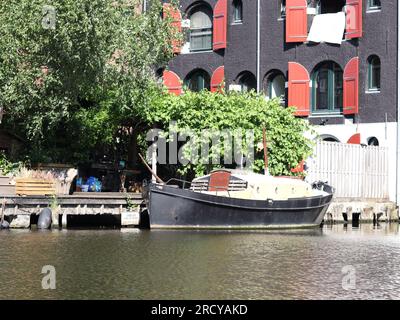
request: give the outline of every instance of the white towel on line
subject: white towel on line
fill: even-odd
[[[311,42],[317,42],[315,43],[324,42],[337,44],[341,44],[342,41],[346,23],[346,17],[344,12],[337,13],[333,13],[316,15],[313,20],[312,24],[307,40]]]

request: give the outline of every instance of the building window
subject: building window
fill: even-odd
[[[370,56],[368,59],[368,90],[371,91],[380,91],[381,85],[381,64],[380,60],[378,56]]]
[[[312,91],[311,89],[312,97],[312,106],[313,112],[341,112],[343,105],[343,72],[339,65],[333,62],[328,61],[322,63],[316,67],[312,74]]]
[[[381,1],[379,0],[368,0],[368,10],[380,10],[381,8]]]
[[[280,0],[280,16],[281,18],[285,18],[286,16],[286,0]]]
[[[371,137],[367,139],[367,142],[369,146],[379,146],[379,140],[375,137]]]
[[[314,8],[316,9],[316,13],[319,14],[336,13],[341,12],[346,4],[345,0],[309,0],[308,5],[309,7]]]
[[[257,86],[257,81],[254,75],[250,72],[248,72],[246,71],[239,75],[237,79],[238,79],[237,82],[241,88],[241,92],[247,92],[252,90],[256,90]]]
[[[339,142],[341,141],[334,136],[326,134],[321,135],[320,137],[322,141],[331,142]]]
[[[190,90],[195,92],[199,92],[202,90],[207,89],[205,90],[210,90],[210,77],[209,75],[206,71],[199,69],[198,70],[192,71],[185,79],[184,83],[186,87]]]
[[[266,81],[264,81],[264,91],[268,100],[276,98],[280,98],[281,104],[284,105],[285,103],[285,93],[286,91],[285,86],[286,80],[284,74],[279,71],[273,71],[266,77]]]
[[[165,68],[158,68],[155,73],[155,77],[157,82],[161,84],[163,83],[163,76]]]
[[[197,6],[190,12],[190,51],[207,51],[212,49],[212,32],[213,28],[212,23],[212,11],[205,6]]]
[[[241,0],[234,0],[233,3],[233,22],[236,23],[241,23],[243,20],[243,5]]]

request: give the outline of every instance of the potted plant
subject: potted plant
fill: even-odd
[[[121,226],[132,226],[139,225],[140,215],[140,205],[134,203],[134,202],[129,193],[127,193],[126,196],[126,201],[127,205],[126,207],[126,211],[122,212],[121,213]]]

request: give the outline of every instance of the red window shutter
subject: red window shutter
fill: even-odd
[[[344,70],[343,79],[343,114],[347,115],[354,114],[358,114],[359,104],[359,58],[355,57],[348,62]]]
[[[182,24],[181,26],[182,17],[181,13],[179,9],[174,7],[170,4],[168,3],[164,3],[163,6],[163,18],[171,18],[172,20],[171,24],[176,31],[177,34],[182,33]],[[173,50],[174,53],[179,54],[181,51],[181,45],[182,47],[181,41],[177,40],[173,40],[172,42]]]
[[[225,49],[227,44],[227,0],[218,0],[214,8],[213,29],[213,50]]]
[[[346,0],[346,39],[358,38],[362,37],[362,17],[363,9],[362,0]]]
[[[347,142],[349,144],[361,144],[361,137],[360,133],[357,133],[352,136],[351,136]]]
[[[298,110],[295,113],[296,116],[308,116],[310,112],[310,79],[308,71],[300,64],[295,62],[289,62],[289,81],[288,96],[289,94],[288,105],[293,106]]]
[[[224,66],[219,66],[214,72],[211,78],[211,92],[222,92],[222,91],[224,88],[224,79],[225,77]]]
[[[168,88],[168,90],[171,94],[180,95],[182,92],[182,86],[181,81],[178,75],[175,73],[171,71],[165,70],[163,74],[163,81],[164,85]]]
[[[307,0],[286,0],[286,42],[303,42],[307,40],[308,30],[307,31],[308,26],[307,21]]]

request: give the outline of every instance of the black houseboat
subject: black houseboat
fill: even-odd
[[[333,197],[333,191],[331,187],[324,183],[309,184],[302,180],[292,178],[267,176],[244,171],[216,170],[209,175],[194,179],[187,188],[169,184],[174,181],[164,184],[148,184],[145,199],[148,211],[151,228],[163,228],[180,229],[184,228],[197,229],[253,229],[317,227],[321,225],[324,216]]]

